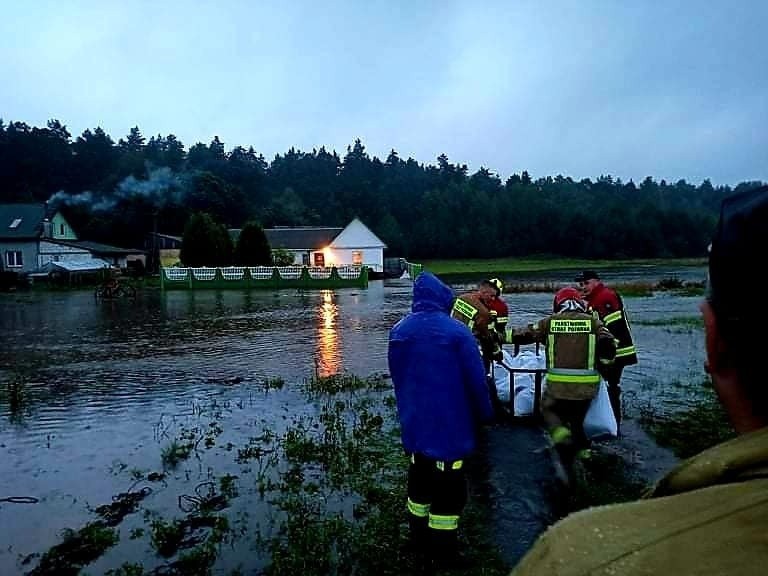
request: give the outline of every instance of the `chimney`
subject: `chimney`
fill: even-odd
[[[42,237],[45,238],[52,238],[52,226],[50,221],[46,218],[43,220],[42,227]]]

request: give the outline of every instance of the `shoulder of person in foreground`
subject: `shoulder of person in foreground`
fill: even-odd
[[[642,574],[709,575],[723,574],[754,575],[765,573],[764,561],[768,561],[768,546],[765,542],[765,527],[768,523],[768,478],[755,481],[715,486],[674,496],[593,508],[572,514],[558,523],[541,536],[533,548],[511,572],[511,576],[583,576],[597,574],[616,574],[635,576]]]

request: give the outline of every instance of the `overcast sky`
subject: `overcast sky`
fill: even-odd
[[[306,151],[324,146],[342,153],[358,137],[370,153],[384,159],[393,147],[402,157],[433,164],[441,153],[475,171],[483,165],[504,178],[526,169],[535,177],[561,174],[578,179],[608,174],[637,181],[647,177],[731,184],[754,179],[768,180],[768,0],[500,1],[496,2],[393,0],[316,1],[76,1],[0,0],[0,118],[41,126],[50,118],[59,118],[76,137],[87,128],[102,126],[116,141],[137,124],[145,136],[175,134],[187,147],[218,135],[227,148],[252,145],[269,160],[293,146]]]

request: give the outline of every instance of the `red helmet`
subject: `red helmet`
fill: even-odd
[[[557,310],[564,301],[569,300],[575,300],[579,302],[582,302],[582,297],[579,291],[572,287],[567,287],[561,289],[555,294],[553,304],[553,309]]]

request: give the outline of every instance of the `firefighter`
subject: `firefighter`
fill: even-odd
[[[623,370],[625,366],[637,364],[638,360],[627,315],[621,297],[612,289],[604,285],[595,271],[585,270],[575,280],[578,284],[590,310],[596,313],[617,341],[616,359],[612,366],[605,368],[604,377],[607,383],[609,396],[617,424],[620,428],[622,416],[621,401],[621,387],[620,383]]]
[[[583,420],[601,381],[601,371],[613,362],[616,351],[614,338],[598,318],[588,312],[579,292],[574,287],[560,289],[555,295],[553,302],[553,314],[529,327],[511,330],[513,342],[523,344],[538,342],[546,345],[546,387],[542,401],[542,415],[553,444],[566,471],[570,474],[574,459],[589,457],[589,443],[583,431]]]
[[[456,561],[457,533],[460,517],[467,498],[465,460],[477,447],[479,426],[492,418],[493,412],[485,381],[483,367],[475,339],[466,326],[449,317],[454,301],[453,291],[429,272],[421,272],[414,282],[412,312],[392,328],[389,336],[388,363],[394,387],[403,446],[410,460],[407,488],[407,506],[411,540],[417,551],[430,553],[432,560],[439,564],[450,564]]]
[[[508,307],[506,303],[501,297],[504,286],[502,281],[498,278],[490,278],[489,283],[495,287],[495,297],[490,301],[489,305],[493,327],[496,331],[499,343],[499,347],[505,341],[509,315]],[[496,360],[501,361],[501,351],[499,350],[498,356]]]
[[[477,339],[483,358],[486,374],[490,374],[490,368],[493,358],[500,353],[500,347],[495,334],[494,319],[490,309],[496,293],[496,287],[487,280],[483,280],[476,290],[460,294],[455,300],[451,312],[451,316],[468,326]]]

